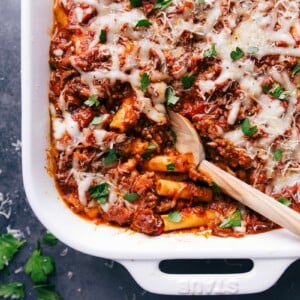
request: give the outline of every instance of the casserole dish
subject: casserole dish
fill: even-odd
[[[103,225],[97,226],[81,219],[70,211],[60,199],[53,180],[46,171],[47,163],[46,151],[49,145],[48,81],[49,77],[48,62],[49,34],[52,18],[52,0],[39,1],[23,0],[22,5],[22,111],[23,171],[24,185],[30,205],[37,216],[44,225],[63,242],[71,247],[88,254],[113,259],[124,265],[143,288],[152,292],[164,294],[198,295],[203,294],[226,294],[251,293],[261,291],[271,286],[291,263],[297,259],[300,248],[299,239],[284,230],[279,230],[257,235],[250,235],[240,239],[212,237],[207,238],[203,235],[191,234],[165,234],[155,238],[132,232],[127,230]],[[179,275],[162,273],[159,269],[159,261],[167,259],[205,259],[207,258],[250,258],[254,263],[253,269],[246,273],[240,274]]]

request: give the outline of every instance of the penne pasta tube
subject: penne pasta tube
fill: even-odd
[[[138,118],[138,112],[134,109],[134,105],[135,99],[131,96],[126,98],[125,98],[122,103],[118,110],[114,116],[111,123],[110,124],[110,128],[117,131],[122,133],[126,132],[129,127],[135,124]]]
[[[164,222],[164,230],[165,232],[177,230],[197,227],[202,226],[207,226],[212,224],[216,222],[217,217],[215,212],[212,210],[207,209],[200,213],[201,212],[194,212],[193,210],[185,211],[180,212],[180,214],[181,220],[179,221],[173,222],[175,221],[170,220],[169,215],[162,215],[162,218]]]
[[[55,19],[61,26],[66,27],[68,23],[68,19],[67,15],[64,10],[59,1],[55,1],[54,9],[54,13]]]
[[[188,199],[194,198],[200,201],[208,202],[212,201],[213,197],[213,191],[209,188],[196,186],[195,184],[191,183],[180,182],[162,179],[158,179],[156,186],[156,191],[159,195],[169,197]]]
[[[173,156],[166,155],[162,155],[156,156],[149,160],[145,165],[146,169],[151,170],[149,171],[171,172],[187,172],[190,167],[194,164],[194,159],[192,154],[190,153],[185,153],[187,154],[171,155]]]

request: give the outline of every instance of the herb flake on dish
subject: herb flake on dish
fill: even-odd
[[[88,191],[91,197],[101,204],[103,205],[107,202],[107,198],[109,194],[109,188],[108,183],[104,182],[100,184],[92,187],[88,189]]]
[[[238,227],[241,226],[242,222],[241,212],[238,208],[236,211],[232,213],[229,217],[225,218],[219,226],[219,227],[223,229],[228,228]]]

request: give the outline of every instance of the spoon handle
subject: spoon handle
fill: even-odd
[[[268,218],[268,219],[281,226],[298,235],[300,235],[300,214],[286,206],[249,185],[237,178],[224,171],[206,160],[204,160],[199,164],[198,170],[205,173],[210,176],[213,180],[224,192],[253,210]]]

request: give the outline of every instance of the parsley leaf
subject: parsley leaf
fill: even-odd
[[[292,75],[293,77],[297,74],[296,73],[300,71],[300,61],[298,61],[296,65],[292,68]]]
[[[48,275],[49,275],[54,271],[55,267],[55,265],[52,257],[48,256],[45,256],[41,255],[41,253],[39,249],[35,249],[37,250],[34,250],[31,257],[27,261],[25,266],[25,270],[26,274],[30,275],[31,279],[34,283],[45,283],[47,280]]]
[[[230,54],[231,59],[235,61],[236,60],[237,60],[241,58],[245,55],[244,51],[238,47],[237,46],[234,52],[233,50]]]
[[[85,101],[84,104],[90,107],[95,106],[95,107],[99,106],[100,102],[97,99],[96,95],[92,95],[88,98],[89,99]]]
[[[174,148],[175,148],[177,140],[177,136],[175,132],[172,130],[170,132],[172,139],[172,144]]]
[[[157,9],[164,10],[169,6],[171,5],[172,1],[173,0],[159,0],[155,3],[154,8]]]
[[[104,118],[104,116],[95,116],[91,122],[91,125],[99,125],[103,122]]]
[[[135,193],[128,193],[124,195],[124,199],[128,201],[132,202],[136,201],[139,197],[139,194]]]
[[[282,157],[282,153],[283,154],[281,149],[276,149],[273,154],[273,160],[276,161],[280,161]]]
[[[40,287],[36,289],[38,295],[37,300],[60,300],[60,298],[57,293],[49,289],[45,288],[42,288]]]
[[[244,135],[249,136],[249,137],[255,135],[253,134],[257,133],[257,126],[252,126],[252,128],[250,122],[249,118],[245,118],[242,123],[241,128]]]
[[[182,82],[182,83],[185,89],[188,89],[192,87],[194,82],[196,78],[195,76],[191,75],[185,75],[184,77],[183,75]]]
[[[90,187],[88,191],[91,197],[93,198],[102,205],[106,203],[108,195],[109,195],[109,187],[107,183],[105,182],[104,182],[100,184],[92,187],[91,188]]]
[[[5,266],[9,263],[17,252],[22,246],[26,241],[20,241],[10,234],[5,234],[1,236],[0,237],[0,270],[3,270]]]
[[[207,50],[206,49],[203,53],[203,56],[207,58],[211,58],[215,56],[216,56],[217,52],[216,51],[216,47],[215,49],[216,44],[214,43],[212,43],[211,46],[211,48]]]
[[[179,211],[173,211],[169,213],[168,216],[168,220],[174,223],[179,223],[182,219],[182,217]]]
[[[201,4],[205,5],[206,3],[206,1],[204,0],[199,0],[200,4]]]
[[[175,170],[175,166],[174,163],[171,163],[166,165],[166,169],[169,171],[174,171]]]
[[[270,95],[277,99],[281,100],[285,100],[286,98],[289,94],[289,92],[284,90],[284,89],[280,84],[276,83],[274,83],[271,88],[268,92]]]
[[[152,22],[147,19],[143,19],[139,20],[135,26],[138,27],[151,26],[152,24]]]
[[[100,32],[99,38],[100,42],[104,43],[108,40],[107,39],[106,31],[102,29]]]
[[[56,237],[51,233],[48,231],[44,234],[43,238],[43,242],[51,246],[55,246],[56,245],[58,241]]]
[[[173,91],[172,87],[167,87],[165,94],[166,99],[167,103],[167,105],[174,105],[178,102],[180,98],[174,95],[174,91]]]
[[[147,92],[147,87],[150,85],[151,81],[148,73],[144,72],[141,77],[140,81],[140,85],[141,89],[144,93]]]
[[[284,205],[289,206],[291,205],[291,201],[287,198],[285,197],[281,197],[277,199],[278,201]]]
[[[110,148],[108,152],[108,154],[105,158],[104,161],[104,165],[106,166],[110,165],[116,161],[117,161],[118,157],[117,156],[116,150],[114,148]]]
[[[145,150],[155,150],[157,147],[155,144],[151,143],[147,146],[147,149]]]
[[[213,182],[212,184],[214,192],[218,195],[220,195],[221,191],[219,185],[217,183]]]
[[[13,283],[4,284],[0,286],[0,297],[14,299],[23,299],[25,295],[24,290],[24,286],[22,283],[16,282],[11,282]]]
[[[136,8],[137,7],[143,6],[142,5],[142,1],[140,0],[130,0],[130,2],[131,6]]]
[[[239,209],[238,209],[227,218],[225,218],[219,226],[219,227],[223,229],[225,228],[229,228],[241,226],[241,220],[242,222],[241,213]]]

